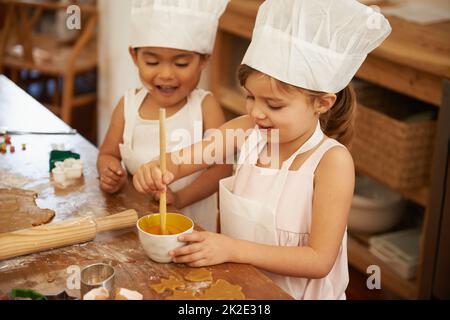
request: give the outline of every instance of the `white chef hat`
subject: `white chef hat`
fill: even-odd
[[[131,45],[133,48],[142,47],[163,47],[197,52],[203,54],[208,54],[212,53],[216,36],[219,18],[225,10],[229,0],[134,0],[131,15]]]
[[[242,63],[281,81],[299,87],[319,92],[337,93],[348,85],[370,52],[380,45],[392,31],[390,25],[385,17],[373,9],[354,0],[266,0],[260,7],[257,18],[252,41]]]

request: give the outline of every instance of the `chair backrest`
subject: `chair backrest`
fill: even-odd
[[[1,74],[4,59],[7,53],[8,48],[11,43],[21,46],[21,54],[24,62],[30,65],[34,64],[33,48],[36,44],[34,35],[36,32],[36,25],[45,12],[67,12],[68,5],[63,3],[39,0],[4,0],[3,2],[6,7],[6,15],[3,27],[0,34],[0,72]],[[85,45],[87,44],[94,34],[98,18],[98,12],[96,6],[87,4],[77,4],[75,0],[70,5],[76,4],[79,10],[83,23],[82,27],[76,38],[69,60],[67,62],[68,66],[73,66],[76,58]]]

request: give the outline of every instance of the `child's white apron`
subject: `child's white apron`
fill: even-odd
[[[239,173],[243,163],[248,159],[257,160],[259,155],[265,146],[265,143],[260,143],[261,139],[261,135],[258,129],[255,129],[245,143],[242,149],[236,173],[233,177],[221,180],[220,185],[220,210],[221,232],[226,235],[236,239],[245,240],[268,245],[279,245],[277,238],[276,221],[276,213],[279,201],[283,193],[283,189],[291,166],[297,156],[314,148],[323,140],[324,136],[319,124],[315,132],[311,138],[287,160],[283,164],[281,168],[277,173],[278,176],[275,181],[272,190],[267,190],[267,195],[265,203],[256,202],[233,194],[235,180]],[[288,277],[266,272],[271,279],[284,290],[292,296],[294,291],[291,285],[291,279]],[[259,141],[256,145],[255,141]]]

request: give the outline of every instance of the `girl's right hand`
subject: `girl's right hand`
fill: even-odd
[[[127,179],[127,172],[124,170],[119,161],[111,161],[103,168],[100,177],[100,186],[102,190],[108,193],[114,193],[120,190],[120,189],[125,183]]]
[[[135,174],[133,178],[133,183],[137,191],[141,193],[147,193],[162,192],[167,191],[166,186],[174,180],[174,176],[171,172],[167,171],[163,178],[161,169],[159,165],[159,161],[157,160],[142,165],[139,169]]]

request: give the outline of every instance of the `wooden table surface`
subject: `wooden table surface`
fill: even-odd
[[[49,135],[14,135],[11,142],[16,146],[16,153],[0,154],[0,189],[13,187],[38,191],[39,195],[37,203],[40,207],[54,210],[56,215],[52,223],[83,216],[99,217],[120,212],[127,209],[134,209],[142,216],[157,211],[158,207],[145,196],[138,194],[130,183],[117,195],[108,195],[100,191],[96,169],[97,149],[80,135],[67,135],[63,136]],[[158,295],[148,286],[172,275],[180,277],[192,270],[185,265],[159,264],[152,261],[146,256],[138,240],[136,227],[124,230],[100,234],[95,241],[16,258],[6,261],[0,261],[0,292],[7,293],[13,288],[30,288],[45,294],[52,294],[66,290],[72,295],[79,296],[79,290],[67,290],[66,283],[68,278],[67,268],[71,266],[81,267],[98,262],[105,262],[114,266],[116,271],[116,286],[139,291],[144,295],[144,299],[158,300],[167,297],[170,293]],[[0,128],[5,127],[9,130],[44,131],[68,131],[69,127],[4,76],[0,76]],[[293,299],[253,266],[228,263],[208,268],[212,271],[214,280],[222,279],[241,286],[247,299],[265,300],[280,299]],[[68,149],[80,154],[84,164],[84,180],[78,184],[62,190],[54,185],[49,174],[49,153],[52,149],[52,144],[62,144]],[[194,283],[187,288],[197,291],[208,284],[202,283]],[[28,146],[25,151],[20,150],[23,142]]]

